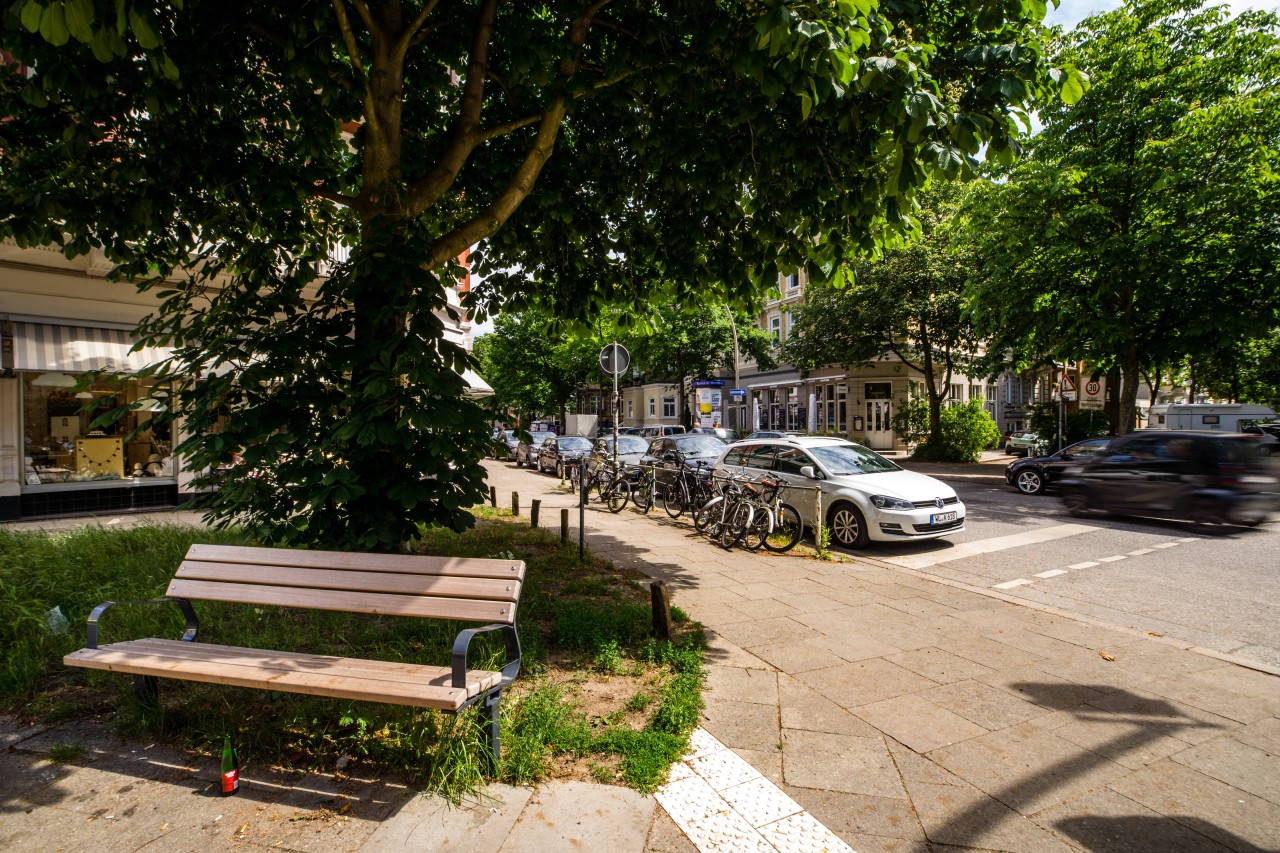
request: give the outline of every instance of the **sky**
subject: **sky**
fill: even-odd
[[[1050,24],[1060,25],[1067,29],[1071,29],[1083,19],[1095,13],[1112,10],[1122,5],[1121,0],[1062,0],[1056,10],[1050,1],[1046,22]],[[1249,8],[1274,10],[1278,7],[1276,0],[1219,0],[1236,13]]]

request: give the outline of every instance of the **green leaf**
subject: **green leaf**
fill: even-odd
[[[41,17],[40,33],[43,38],[51,44],[58,46],[66,45],[70,38],[70,33],[67,28],[64,9],[61,2],[55,2],[45,9]]]
[[[1060,96],[1063,102],[1069,105],[1077,103],[1083,96],[1088,84],[1088,79],[1083,73],[1075,69],[1069,69],[1060,91]]]
[[[29,32],[34,33],[38,32],[40,28],[44,7],[35,0],[28,0],[27,4],[23,7],[20,18],[22,24]]]
[[[91,43],[94,37],[94,31],[93,27],[95,16],[92,0],[65,0],[66,18],[67,26],[71,34],[76,40],[86,44]]]
[[[801,98],[802,120],[807,120],[813,107],[813,99],[807,94],[801,94]]]
[[[129,13],[129,23],[132,31],[143,49],[148,50],[159,48],[163,42],[161,37],[155,26],[155,18],[149,9],[130,8]]]

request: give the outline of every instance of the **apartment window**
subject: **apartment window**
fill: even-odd
[[[630,399],[627,403],[627,415],[628,419],[634,418],[634,401]]]
[[[649,398],[648,403],[648,413],[650,417],[655,416],[655,398]]]
[[[997,387],[994,385],[986,385],[986,402],[995,404],[997,397]]]
[[[979,400],[983,399],[982,385],[969,385],[969,399],[972,400],[976,399]]]
[[[949,388],[948,405],[959,405],[963,402],[964,386],[961,384],[951,384]]]
[[[772,341],[775,346],[780,342],[781,328],[781,316],[775,315],[769,318],[769,330]]]
[[[791,338],[794,325],[794,316],[792,312],[788,311],[785,316],[786,318],[786,334],[788,339]]]
[[[800,283],[798,273],[793,273],[785,276],[786,290],[789,292],[798,288]]]
[[[664,396],[662,402],[662,418],[672,418],[676,417],[676,398],[673,396]]]

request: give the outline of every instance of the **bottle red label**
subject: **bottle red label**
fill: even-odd
[[[223,794],[231,794],[236,792],[239,786],[238,773],[238,769],[234,769],[229,771],[222,773],[221,781]]]

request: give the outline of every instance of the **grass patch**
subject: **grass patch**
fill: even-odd
[[[46,758],[52,763],[64,763],[74,761],[84,756],[87,752],[86,747],[79,743],[52,743],[49,748]]]
[[[87,528],[68,534],[0,531],[0,683],[0,708],[34,722],[55,723],[77,718],[108,721],[124,735],[159,737],[216,759],[226,732],[235,737],[244,767],[261,764],[300,770],[332,770],[355,759],[378,771],[402,771],[416,782],[452,798],[475,790],[491,772],[485,764],[488,743],[482,711],[453,715],[412,708],[162,680],[158,713],[135,703],[130,677],[62,667],[61,656],[83,646],[85,617],[100,602],[160,597],[187,548],[195,542],[242,543],[238,534],[178,526],[155,526],[114,530]],[[590,556],[583,562],[550,531],[531,528],[508,512],[481,507],[476,528],[461,535],[437,528],[424,531],[416,550],[435,555],[522,558],[529,566],[517,621],[524,653],[522,674],[501,702],[504,757],[496,778],[524,784],[550,777],[607,780],[650,791],[683,750],[701,709],[703,639],[700,626],[685,620],[673,644],[656,643],[650,635],[649,594],[641,576]],[[447,666],[459,623],[196,602],[204,642]],[[102,620],[103,641],[153,636],[178,638],[184,623],[171,605],[114,607]],[[481,635],[473,645],[472,666],[496,668],[503,656],[498,637]],[[57,605],[71,623],[63,634],[52,630],[44,615]]]

